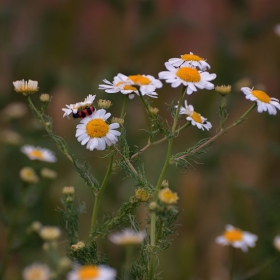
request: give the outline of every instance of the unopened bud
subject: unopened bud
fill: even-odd
[[[50,98],[49,94],[45,93],[44,93],[40,95],[40,100],[43,102],[49,102]]]
[[[162,187],[164,188],[168,188],[169,186],[168,180],[164,179],[162,182]]]
[[[217,86],[215,87],[215,91],[217,91],[220,95],[224,96],[228,94],[231,90],[231,86],[229,85],[227,86],[223,85],[221,86]]]
[[[117,123],[121,125],[121,127],[124,123],[124,119],[115,117],[113,117],[111,121],[113,123]]]
[[[75,191],[74,187],[72,186],[65,186],[63,189],[62,193],[65,195],[74,195]]]
[[[103,109],[107,109],[111,107],[112,106],[112,102],[109,100],[105,100],[99,99],[97,103],[98,103],[98,107]]]
[[[145,202],[149,200],[150,196],[150,194],[146,191],[143,189],[137,189],[135,192],[135,197],[136,197],[138,201],[143,202]]]
[[[154,211],[158,208],[158,204],[157,203],[153,201],[153,203],[152,201],[149,205],[149,209],[152,211]]]
[[[157,115],[159,111],[159,109],[155,107],[149,107],[150,114],[151,112],[153,115]]]

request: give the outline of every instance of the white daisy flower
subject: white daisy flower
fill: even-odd
[[[231,245],[236,248],[240,248],[243,252],[247,252],[248,251],[248,247],[254,247],[258,237],[255,235],[245,231],[241,231],[240,229],[236,228],[231,225],[226,225],[226,229],[223,234],[223,235],[217,237],[216,239],[216,243],[223,245]]]
[[[91,95],[91,94],[87,96],[83,102],[79,102],[74,104],[66,105],[67,108],[63,108],[62,111],[64,111],[64,113],[63,117],[67,116],[68,117],[72,112],[72,114],[76,114],[79,110],[83,109],[92,105],[94,100],[95,100],[96,95]]]
[[[23,79],[24,80],[21,80],[13,82],[15,92],[23,93],[23,95],[27,95],[35,93],[39,89],[38,86],[38,81],[28,80],[28,82]]]
[[[26,145],[21,148],[21,151],[29,157],[29,159],[34,160],[38,160],[48,162],[56,162],[57,160],[57,159],[53,153],[53,152],[45,148],[37,147],[30,145]]]
[[[120,73],[118,75],[114,77],[113,83],[112,83],[105,79],[105,80],[102,81],[107,84],[100,84],[98,89],[105,90],[105,92],[110,93],[116,93],[120,92],[125,95],[129,94],[128,95],[130,99],[133,99],[136,93],[137,94],[139,95],[139,92],[137,88],[127,82],[128,77]]]
[[[260,113],[267,110],[270,115],[275,115],[277,114],[277,110],[276,109],[280,110],[280,106],[279,101],[278,99],[269,97],[264,91],[251,89],[248,87],[242,87],[241,90],[245,95],[245,98],[250,100],[252,101],[256,101],[257,103],[257,111]]]
[[[83,265],[85,266],[80,266],[75,268],[75,269],[68,273],[67,280],[112,280],[116,279],[116,270],[112,268],[102,265],[98,266],[90,265]]]
[[[130,229],[126,229],[121,232],[109,235],[109,238],[111,242],[117,245],[134,245],[141,244],[144,240],[146,236],[146,232],[144,231],[137,232]]]
[[[180,86],[182,84],[187,87],[186,92],[189,95],[193,93],[195,91],[197,91],[197,88],[210,90],[214,88],[213,84],[208,81],[210,81],[216,78],[216,74],[211,74],[207,72],[200,71],[193,67],[187,66],[189,67],[182,66],[179,68],[177,68],[172,65],[168,62],[166,62],[165,65],[168,71],[163,71],[159,73],[159,78],[161,79],[165,79],[167,83],[171,83],[171,86],[175,88],[176,87]]]
[[[111,115],[110,113],[106,113],[106,110],[102,109],[95,111],[92,115],[88,116],[81,120],[80,124],[77,125],[76,136],[78,141],[83,145],[87,144],[86,148],[92,151],[93,149],[101,150],[105,150],[106,146],[110,146],[118,141],[118,137],[121,133],[114,129],[119,128],[120,124],[116,123],[107,124],[106,121]]]
[[[35,263],[27,267],[23,270],[22,275],[24,280],[50,280],[51,278],[51,272],[50,268],[46,265],[38,263]]]
[[[205,71],[208,67],[209,69],[211,68],[209,64],[202,58],[196,55],[194,55],[191,51],[190,54],[187,54],[181,55],[181,58],[172,58],[167,61],[171,64],[176,67],[184,66],[186,67],[190,66],[197,67],[202,70]]]
[[[179,114],[183,115],[187,115],[187,116],[186,120],[190,121],[193,126],[197,126],[200,129],[204,130],[204,128],[207,130],[211,129],[212,127],[211,123],[207,121],[207,118],[205,118],[198,113],[194,111],[194,107],[191,105],[187,105],[187,101],[185,99],[185,107],[181,106]],[[177,107],[179,106],[174,106]]]

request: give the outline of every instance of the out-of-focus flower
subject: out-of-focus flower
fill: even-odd
[[[276,35],[280,37],[280,24],[276,24],[274,27],[274,31]]]
[[[19,102],[12,102],[14,103],[9,103],[1,112],[1,119],[8,120],[10,119],[21,118],[27,114],[28,110],[28,109],[25,103]]]
[[[118,233],[110,234],[109,237],[110,241],[115,244],[118,245],[134,245],[141,244],[144,240],[146,236],[146,232],[144,231],[137,232],[130,229],[126,229],[123,231]]]
[[[100,265],[102,266],[87,265],[83,265],[85,266],[81,266],[77,267],[68,274],[67,279],[68,280],[114,280],[116,276],[116,270],[112,268],[106,266]]]
[[[37,221],[33,221],[35,222],[32,222],[28,229],[30,231],[35,232],[39,232],[39,230],[40,230],[42,226],[41,222]]]
[[[45,93],[44,93],[40,95],[40,101],[45,102],[49,102],[50,98],[49,94]]]
[[[158,196],[159,200],[165,204],[173,204],[177,203],[178,198],[179,200],[177,193],[172,192],[169,188],[165,188],[161,190],[160,190],[158,194]]]
[[[269,97],[264,91],[251,89],[247,87],[242,87],[241,90],[245,95],[245,98],[250,100],[253,101],[257,102],[257,111],[260,113],[267,110],[270,115],[275,115],[277,114],[277,110],[276,109],[280,110],[280,106],[279,101],[278,99]]]
[[[12,145],[18,145],[22,143],[22,139],[21,135],[11,130],[8,130],[6,129],[1,131],[1,141],[4,143]]]
[[[168,60],[169,63],[176,67],[184,66],[189,67],[187,66],[196,67],[204,71],[208,68],[210,69],[211,68],[209,64],[202,58],[196,55],[194,55],[191,51],[190,54],[187,54],[181,55],[181,58],[172,58]]]
[[[158,114],[159,110],[158,108],[154,107],[149,107],[149,110],[151,114],[156,115]]]
[[[104,109],[108,109],[112,106],[112,102],[109,100],[105,100],[99,99],[97,103],[99,108]]]
[[[62,193],[65,195],[74,195],[75,191],[74,187],[72,186],[65,186],[63,189]]]
[[[182,66],[178,68],[174,67],[170,62],[166,62],[165,65],[168,71],[163,71],[159,73],[159,79],[165,79],[167,83],[171,83],[171,87],[175,88],[182,85],[186,86],[186,93],[189,95],[198,90],[196,88],[210,90],[214,88],[214,85],[208,81],[214,80],[216,78],[216,74],[212,74],[198,70],[196,68],[189,66],[188,67]]]
[[[164,188],[168,188],[169,187],[169,183],[168,180],[164,179],[162,182],[162,187]]]
[[[45,148],[37,147],[30,145],[26,145],[21,148],[21,151],[29,157],[29,159],[34,160],[38,160],[48,162],[56,162],[57,160],[52,151],[49,150]]]
[[[200,129],[204,130],[204,129],[208,130],[212,128],[212,127],[211,123],[207,121],[207,118],[205,118],[198,113],[194,111],[194,109],[192,105],[188,105],[186,99],[185,102],[185,107],[182,106],[179,113],[182,115],[187,115],[187,116],[186,120],[190,121],[193,126],[196,126]],[[175,107],[177,107],[176,105]]]
[[[62,111],[64,111],[63,117],[67,116],[68,117],[71,113],[73,114],[77,114],[79,110],[80,111],[86,108],[86,107],[90,107],[95,99],[96,95],[91,95],[91,94],[87,96],[83,102],[80,102],[73,104],[66,105],[67,108],[63,108]]]
[[[20,176],[21,180],[27,183],[31,184],[35,184],[39,182],[39,179],[35,172],[33,168],[29,167],[25,167],[20,170]]]
[[[42,168],[41,171],[41,176],[48,179],[55,179],[57,176],[57,172],[48,168]]]
[[[118,123],[121,127],[124,123],[124,119],[123,118],[113,117],[112,116],[111,123]]]
[[[13,82],[15,92],[21,93],[26,96],[34,93],[38,91],[38,81],[28,80],[28,82],[23,79],[24,80],[21,80]]]
[[[80,124],[77,125],[76,136],[78,141],[83,145],[87,144],[86,148],[92,151],[93,149],[101,150],[105,150],[106,146],[110,146],[118,141],[118,137],[121,133],[115,129],[119,128],[120,125],[117,123],[107,124],[106,121],[111,115],[110,113],[106,113],[105,109],[101,109],[96,111],[91,115],[81,120]]]
[[[280,235],[279,235],[275,236],[275,237],[273,241],[273,244],[275,248],[279,251],[280,251]]]
[[[146,190],[142,189],[138,188],[140,189],[137,189],[135,192],[135,196],[138,201],[145,202],[149,200],[150,196],[150,195]]]
[[[60,236],[61,235],[61,231],[58,227],[54,226],[42,226],[39,232],[40,237],[44,240],[47,241],[53,241],[57,240]]]
[[[227,95],[231,90],[231,86],[229,85],[227,86],[223,85],[221,86],[217,86],[215,87],[215,91],[216,91],[223,96]]]
[[[72,243],[71,248],[74,252],[75,251],[79,250],[85,247],[85,243],[81,241],[77,242],[79,243],[73,244]]]
[[[257,236],[248,232],[240,230],[241,229],[236,228],[231,225],[226,225],[226,229],[222,235],[217,237],[216,239],[216,243],[223,245],[230,245],[236,248],[240,248],[243,252],[247,252],[248,251],[248,247],[254,247],[256,242],[258,238]]]
[[[22,275],[24,280],[49,280],[51,276],[51,272],[50,268],[46,265],[38,263],[33,263],[32,265],[28,266],[23,270]]]

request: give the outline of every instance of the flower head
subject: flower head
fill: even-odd
[[[208,67],[209,69],[211,68],[209,64],[202,58],[196,55],[194,55],[191,51],[190,54],[187,54],[181,55],[181,58],[172,58],[168,60],[169,63],[176,67],[185,66],[191,66],[197,67],[202,70],[205,71]]]
[[[192,66],[185,66],[183,65],[178,68],[173,66],[170,62],[166,62],[165,65],[168,71],[163,71],[159,73],[159,79],[165,79],[167,83],[171,83],[171,86],[174,88],[182,85],[186,86],[186,93],[189,95],[198,90],[196,88],[210,90],[214,88],[213,84],[208,82],[216,78],[216,74],[212,74],[198,70]]]
[[[66,105],[67,108],[63,108],[62,111],[64,111],[63,117],[67,116],[68,117],[72,112],[72,114],[76,114],[77,112],[82,110],[92,105],[94,100],[96,96],[97,95],[91,95],[91,94],[87,96],[83,102],[80,102],[73,104]]]
[[[51,276],[51,272],[50,268],[46,265],[38,263],[35,263],[25,268],[22,273],[23,277],[24,280],[50,280]]]
[[[159,199],[159,200],[165,204],[175,204],[179,198],[178,197],[177,193],[172,192],[169,188],[165,188],[161,190],[160,191],[158,195]]]
[[[26,96],[34,93],[37,91],[38,91],[38,81],[28,80],[28,82],[23,79],[24,80],[21,80],[13,82],[15,92],[21,93]]]
[[[91,115],[81,120],[80,124],[77,125],[76,136],[78,141],[83,145],[87,144],[86,148],[92,151],[93,149],[101,150],[105,150],[106,146],[110,146],[118,141],[118,137],[121,133],[114,129],[119,128],[120,124],[116,123],[107,124],[106,121],[111,115],[110,113],[106,113],[105,109],[101,109],[96,111]]]
[[[34,160],[38,160],[48,162],[56,162],[57,160],[52,151],[49,150],[45,148],[37,147],[29,145],[26,145],[21,148],[21,151],[29,157],[29,159]]]
[[[137,232],[130,229],[125,229],[124,231],[117,233],[111,234],[109,237],[110,241],[115,244],[118,245],[134,245],[141,244],[144,240],[146,236],[146,232],[144,231]]]
[[[215,91],[217,91],[220,95],[224,96],[228,94],[231,90],[231,86],[229,85],[227,86],[223,85],[221,86],[217,86],[215,87]]]
[[[81,266],[77,267],[68,274],[67,279],[68,280],[114,280],[116,276],[116,272],[115,269],[106,266],[100,265],[102,266],[87,265],[83,265],[85,266]]]
[[[58,227],[54,226],[42,226],[39,232],[40,237],[44,240],[47,241],[52,241],[56,240],[60,237],[61,233],[61,231]]]
[[[226,225],[226,229],[222,235],[217,237],[216,240],[217,243],[223,245],[231,245],[236,248],[240,248],[243,252],[247,252],[249,246],[250,247],[254,247],[258,237],[255,235],[245,231],[241,231],[240,229],[236,228],[231,225]]]
[[[185,107],[181,106],[179,114],[183,115],[187,115],[187,116],[186,120],[190,121],[193,126],[197,126],[200,129],[204,130],[204,129],[208,130],[212,128],[212,127],[211,123],[207,121],[207,118],[205,118],[198,113],[194,111],[194,109],[192,105],[187,105],[187,101],[185,99]]]
[[[39,182],[39,179],[35,172],[33,168],[29,167],[25,167],[20,170],[20,177],[23,181],[31,184],[35,184]]]
[[[40,172],[41,176],[48,179],[55,179],[57,176],[57,172],[48,168],[42,168]]]
[[[104,90],[109,93],[115,93],[120,92],[123,94],[128,94],[130,99],[134,98],[134,94],[140,95],[144,95],[155,98],[157,97],[157,93],[155,91],[156,88],[162,88],[162,82],[150,75],[133,75],[127,76],[123,74],[119,73],[114,79],[112,83],[107,80],[103,80],[104,84],[99,85],[99,89]]]
[[[276,109],[280,110],[280,106],[279,101],[278,99],[269,97],[264,91],[251,89],[247,87],[242,87],[241,90],[245,95],[245,98],[250,100],[252,101],[256,101],[257,103],[257,111],[260,113],[267,110],[270,115],[275,115],[277,114],[277,110]]]

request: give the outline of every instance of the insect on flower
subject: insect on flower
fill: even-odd
[[[72,114],[73,118],[78,118],[82,119],[86,117],[87,116],[91,115],[92,113],[96,111],[95,107],[91,106],[87,107],[84,109],[80,111],[78,111],[75,113],[73,112]]]

